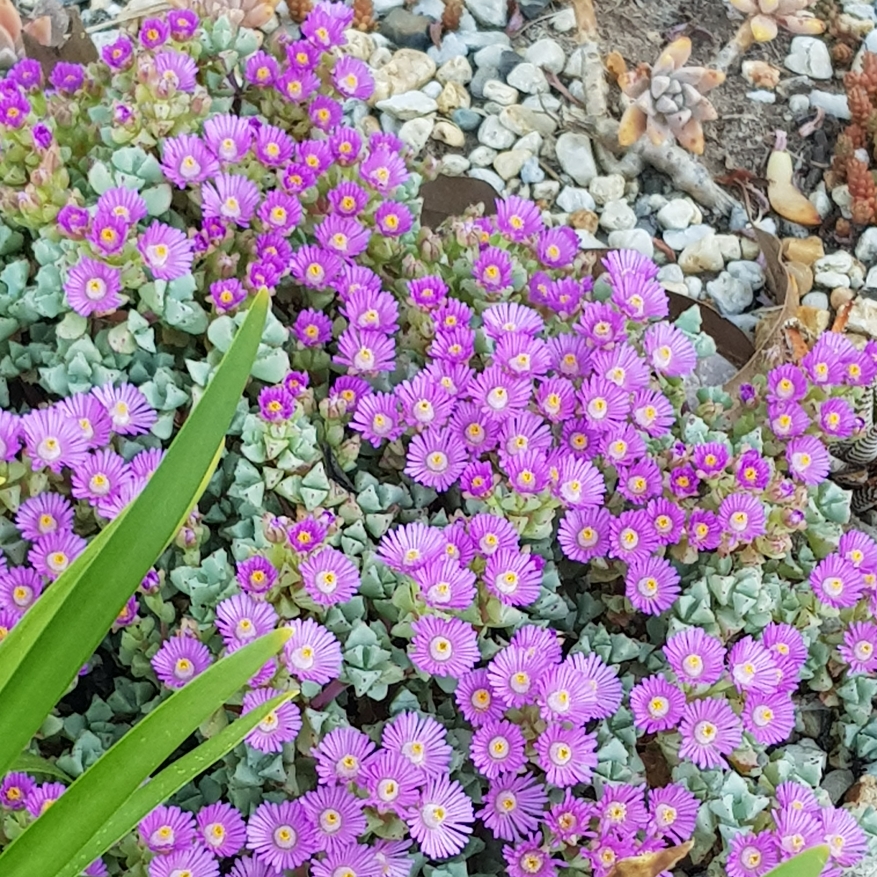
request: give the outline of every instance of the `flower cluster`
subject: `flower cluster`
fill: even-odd
[[[726,865],[728,877],[761,877],[779,863],[817,844],[825,844],[829,850],[829,864],[822,875],[830,877],[844,873],[845,869],[858,863],[864,857],[867,847],[865,834],[852,815],[847,811],[830,806],[821,806],[811,788],[793,782],[783,782],[776,788],[771,817],[774,827],[757,832],[739,832],[731,840]]]

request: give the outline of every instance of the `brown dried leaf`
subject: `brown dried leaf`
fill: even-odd
[[[618,134],[618,141],[620,146],[625,147],[630,146],[634,143],[645,133],[647,125],[648,118],[644,112],[638,107],[632,104],[625,111],[620,122]]]
[[[491,185],[486,182],[466,177],[439,176],[438,178],[423,185],[419,191],[423,200],[421,220],[423,226],[435,229],[448,217],[462,215],[472,206],[483,203],[485,216],[496,214],[496,203],[497,194]]]
[[[27,35],[38,42],[41,46],[48,47],[52,46],[52,20],[50,16],[46,15],[35,19],[24,25],[23,30]]]
[[[672,868],[687,855],[693,846],[693,839],[684,844],[629,858],[619,860],[609,873],[608,877],[657,877],[663,872]]]
[[[765,373],[768,362],[775,363],[778,356],[784,357],[787,347],[784,337],[784,326],[796,313],[800,301],[797,286],[784,265],[782,255],[782,244],[777,237],[754,227],[754,232],[765,259],[765,265],[767,288],[781,307],[771,329],[767,334],[764,342],[758,346],[751,358],[725,386],[726,391],[732,393],[738,389],[741,384],[750,383],[756,375]]]
[[[622,55],[618,51],[613,51],[608,54],[605,60],[604,65],[610,76],[617,81],[627,74],[627,65]]]
[[[718,352],[734,366],[741,368],[754,356],[755,348],[745,333],[735,325],[723,317],[715,310],[704,303],[699,303],[702,330],[715,340]],[[669,301],[669,320],[674,320],[695,303],[687,296],[666,290]]]

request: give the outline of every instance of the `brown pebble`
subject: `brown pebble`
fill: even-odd
[[[782,242],[782,253],[788,261],[800,262],[805,265],[809,266],[825,255],[823,243],[819,237],[811,236],[805,238],[784,238]]]
[[[569,221],[573,228],[578,229],[585,230],[594,235],[598,227],[599,219],[597,214],[592,211],[586,210],[581,210],[573,212],[569,217]]]
[[[792,276],[796,283],[799,295],[803,297],[813,288],[814,279],[812,269],[805,264],[798,261],[790,261],[786,266],[788,272]]]
[[[832,290],[830,294],[830,303],[832,308],[837,310],[844,304],[852,300],[856,296],[853,290],[847,287],[839,287]]]

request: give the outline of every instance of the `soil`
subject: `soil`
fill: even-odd
[[[782,30],[773,42],[751,46],[743,59],[765,61],[783,71],[775,104],[756,102],[746,95],[756,89],[743,78],[739,61],[731,68],[725,82],[708,94],[720,118],[704,125],[706,145],[701,161],[715,177],[740,168],[761,177],[778,130],[788,133],[789,150],[798,158],[801,188],[808,193],[820,182],[824,155],[830,159],[832,146],[841,126],[830,116],[824,120],[819,138],[824,144],[819,147],[812,137],[804,141],[798,134],[798,127],[816,114],[795,120],[788,106],[788,96],[796,92],[808,93],[814,85],[784,68],[783,61],[789,51],[792,35]],[[678,36],[687,35],[692,42],[691,66],[710,66],[722,47],[732,39],[743,19],[732,13],[721,0],[600,0],[596,5],[603,52],[619,51],[630,68],[641,62],[654,63],[663,47]],[[514,41],[516,47],[522,47],[544,36],[558,40],[569,53],[576,45],[570,35],[558,35],[544,21],[531,23]],[[830,82],[817,83],[815,87],[828,92],[843,91],[842,81],[838,78]],[[554,0],[545,11],[544,18],[568,5],[569,0]],[[619,90],[613,85],[610,94],[610,105],[619,116]]]

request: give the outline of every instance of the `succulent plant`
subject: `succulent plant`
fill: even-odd
[[[624,111],[619,130],[619,143],[623,146],[630,146],[646,133],[654,144],[659,145],[669,138],[675,138],[685,149],[700,155],[704,150],[703,122],[717,119],[717,112],[704,94],[724,82],[725,74],[720,71],[699,67],[684,67],[691,53],[691,41],[686,37],[681,37],[670,44],[661,54],[654,67],[644,64],[622,74],[618,80],[623,93],[634,101]]]
[[[208,18],[216,19],[224,15],[236,26],[257,29],[266,24],[272,17],[279,0],[169,0],[169,6],[178,9],[190,9],[203,18]]]
[[[794,34],[820,34],[824,32],[826,24],[806,9],[812,5],[810,0],[729,0],[732,6],[749,17],[748,22],[753,40],[760,42],[769,42],[775,38],[780,27]]]

